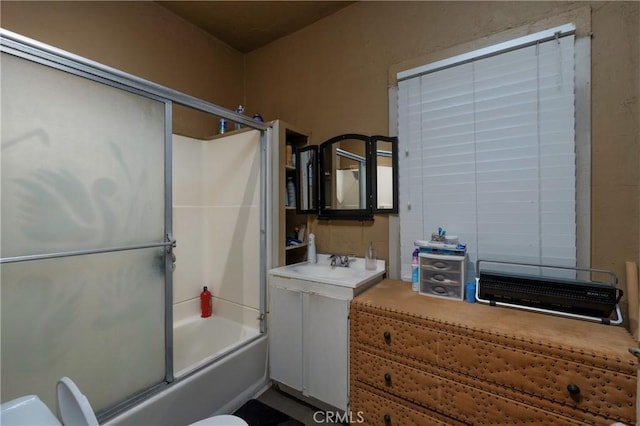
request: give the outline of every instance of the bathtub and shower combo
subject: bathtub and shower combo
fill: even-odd
[[[55,407],[55,383],[63,376],[71,377],[90,400],[101,424],[187,424],[213,414],[229,412],[268,385],[265,314],[266,298],[266,269],[272,262],[266,247],[271,237],[267,221],[270,127],[228,110],[1,29],[2,92],[1,185],[1,393],[3,401],[35,393],[51,408]],[[200,318],[198,295],[206,284],[214,295],[212,318]],[[229,135],[212,137],[220,117],[243,128]],[[180,107],[178,126],[172,113]],[[205,129],[181,136],[185,129]]]

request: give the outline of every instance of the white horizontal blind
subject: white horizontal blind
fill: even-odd
[[[515,262],[575,266],[576,258],[575,207],[574,54],[574,36],[568,36],[472,61],[399,82],[399,112],[400,174],[401,277],[408,280],[414,240],[427,239],[440,225],[467,243],[470,260],[474,262],[477,258]]]

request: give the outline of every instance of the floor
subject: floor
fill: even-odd
[[[342,423],[335,423],[328,421],[327,416],[331,418],[331,413],[327,413],[295,398],[273,387],[256,398],[262,402],[274,408],[305,424],[305,426],[324,425],[342,425]]]

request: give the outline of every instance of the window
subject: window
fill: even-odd
[[[415,240],[426,239],[441,226],[467,244],[470,262],[479,259],[564,266],[576,266],[576,143],[574,49],[574,25],[566,25],[488,48],[398,73],[398,125],[400,152],[400,237],[401,277],[407,281],[410,276],[410,260]]]

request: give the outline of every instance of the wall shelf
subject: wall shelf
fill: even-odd
[[[292,159],[296,149],[308,145],[310,136],[308,132],[294,127],[280,120],[275,120],[273,124],[275,141],[274,146],[273,159],[274,173],[273,177],[274,199],[274,215],[279,219],[275,227],[274,242],[274,252],[278,253],[274,266],[280,266],[300,262],[306,259],[308,227],[306,214],[298,214],[295,206],[286,206],[286,186],[288,178],[293,178],[295,182],[296,167],[287,160],[287,153],[291,151]],[[299,245],[286,246],[287,238],[294,235],[294,227],[299,226],[302,230],[302,225],[305,225],[304,235],[300,235],[300,239],[305,242]]]
[[[285,250],[291,250],[303,248],[307,247],[307,243],[306,242],[298,245],[294,245],[286,246]]]

